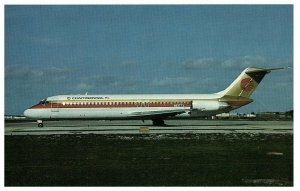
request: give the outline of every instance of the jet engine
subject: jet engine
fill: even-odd
[[[192,109],[194,109],[202,111],[215,111],[227,108],[228,107],[230,106],[225,102],[221,102],[214,100],[194,100],[192,103]]]

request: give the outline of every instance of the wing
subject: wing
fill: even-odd
[[[190,109],[179,109],[175,110],[166,110],[150,111],[134,112],[128,115],[130,117],[150,117],[148,118],[153,117],[170,117],[187,112],[188,111],[190,111]]]

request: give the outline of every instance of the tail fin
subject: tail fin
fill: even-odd
[[[261,68],[246,68],[231,85],[224,90],[218,93],[224,95],[222,96],[239,97],[246,98],[250,98],[251,95],[255,90],[260,82],[261,82],[265,75],[271,72],[271,70],[284,69],[282,68],[265,69]]]

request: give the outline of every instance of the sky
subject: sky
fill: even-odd
[[[5,115],[22,115],[23,111],[44,98],[55,95],[72,94],[117,94],[208,93],[215,93],[224,89],[247,67],[262,67],[266,68],[287,67],[293,67],[293,5],[287,5],[126,5],[93,5],[89,6],[53,5],[5,5],[5,80]],[[235,111],[243,113],[269,111],[287,111],[293,109],[293,68],[275,71],[266,76],[252,96],[254,102]]]

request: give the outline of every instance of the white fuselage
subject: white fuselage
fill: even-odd
[[[41,119],[112,119],[139,118],[143,119],[152,118],[156,116],[175,117],[191,117],[208,116],[224,112],[224,109],[233,109],[225,102],[219,101],[220,95],[218,94],[151,94],[153,95],[145,94],[140,95],[65,95],[53,96],[46,99],[38,104],[31,107],[24,112],[25,116],[32,118]]]

